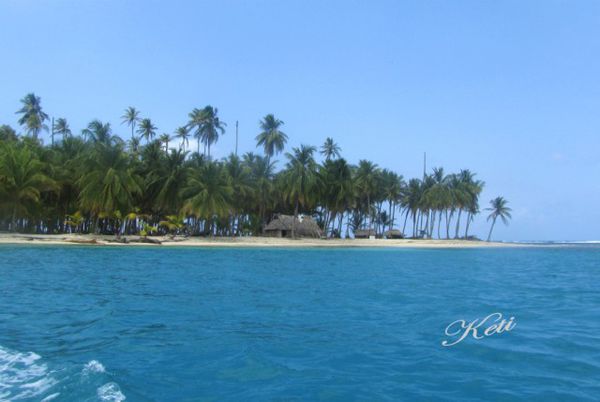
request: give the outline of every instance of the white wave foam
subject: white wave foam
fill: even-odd
[[[32,352],[23,353],[6,349],[0,346],[0,398],[3,400],[16,400],[36,397],[42,394],[58,382],[48,372],[46,364],[35,363],[42,357]]]
[[[119,385],[113,382],[105,384],[97,389],[97,395],[101,401],[112,402],[121,402],[126,399],[125,395],[121,391]]]
[[[91,373],[103,373],[105,372],[105,368],[99,361],[95,360],[91,360],[84,366],[83,371],[83,375],[87,375]]]
[[[55,399],[56,398],[61,394],[59,393],[54,393],[44,398],[41,402],[48,402]]]

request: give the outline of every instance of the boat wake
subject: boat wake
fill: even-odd
[[[110,381],[106,382],[108,376],[105,367],[98,360],[91,360],[82,367],[51,369],[41,356],[33,352],[20,352],[8,349],[0,346],[0,401],[18,401],[35,400],[45,402],[56,400],[77,400],[111,402],[121,402],[127,399],[116,382]]]

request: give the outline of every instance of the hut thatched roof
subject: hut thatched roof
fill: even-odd
[[[384,232],[383,235],[387,238],[404,238],[404,237],[403,233],[399,230],[395,229],[391,229]]]
[[[309,216],[304,216],[300,215],[296,221],[295,230],[297,235],[311,237],[321,237],[322,232],[316,221]],[[280,214],[272,220],[269,223],[265,228],[265,232],[276,231],[287,231],[291,233],[293,223],[295,218],[293,216]]]
[[[373,229],[356,229],[358,230],[354,230],[354,237],[362,237],[367,238],[371,236],[376,236],[376,231]]]

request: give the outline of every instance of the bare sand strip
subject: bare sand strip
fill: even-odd
[[[386,239],[298,239],[294,240],[283,238],[259,237],[212,238],[196,237],[177,237],[173,238],[158,236],[150,237],[154,241],[158,241],[162,244],[152,244],[140,242],[140,236],[126,236],[128,243],[116,242],[114,236],[65,234],[57,235],[36,235],[0,233],[0,244],[37,244],[60,245],[91,245],[114,246],[141,246],[216,247],[298,247],[321,248],[326,247],[339,248],[363,247],[370,248],[386,247],[399,248],[466,248],[489,247],[519,247],[524,245],[508,243],[458,240]]]

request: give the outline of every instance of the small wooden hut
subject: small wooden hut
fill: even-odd
[[[377,232],[373,229],[358,229],[354,231],[354,238],[359,239],[364,239],[371,238],[371,236],[375,237]]]
[[[404,238],[404,234],[399,230],[395,229],[391,229],[384,232],[384,234],[383,234],[386,239],[402,239]]]

